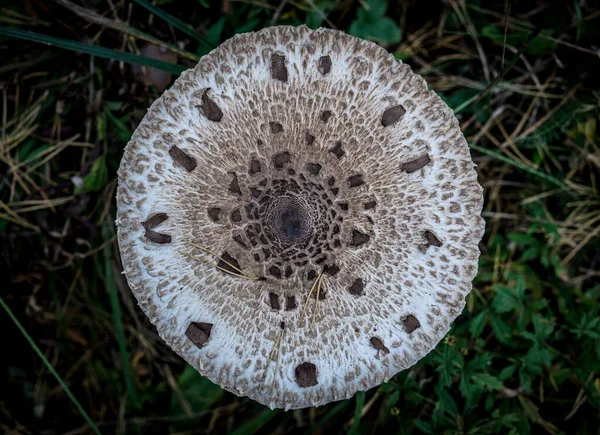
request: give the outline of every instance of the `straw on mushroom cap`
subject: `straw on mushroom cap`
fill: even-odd
[[[142,309],[155,324],[161,337],[198,371],[226,389],[272,407],[291,409],[325,404],[378,385],[422,358],[440,341],[462,309],[477,270],[478,243],[483,234],[482,193],[467,145],[451,110],[410,68],[376,45],[333,30],[312,30],[302,27],[275,27],[233,37],[203,58],[154,103],[127,145],[119,172],[117,231],[126,277]]]

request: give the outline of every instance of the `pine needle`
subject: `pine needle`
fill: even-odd
[[[216,264],[202,258],[186,252],[182,251],[177,251],[181,254],[206,264],[216,268],[221,271],[227,274],[238,277],[246,279],[254,280],[258,280],[258,277],[254,278],[250,278],[249,276],[232,272],[226,269],[222,268]]]
[[[312,318],[309,329],[310,328],[311,330],[314,324],[318,307],[318,303],[320,295],[320,292],[322,284],[322,278],[323,274],[322,272],[318,280],[317,291],[314,309]]]
[[[318,284],[323,274],[323,272],[322,271],[313,284],[308,294],[302,311],[299,320],[299,324],[301,322],[305,312],[310,299],[310,297]]]
[[[203,251],[217,258],[230,267],[238,272],[239,274],[232,272],[217,265],[194,255],[180,251],[180,253],[186,255],[204,263],[208,264],[215,267],[221,271],[238,277],[250,279],[256,281],[260,279],[258,276],[251,274],[245,272],[238,267],[235,266],[228,261],[222,258],[215,252],[184,239],[184,243],[194,247]]]

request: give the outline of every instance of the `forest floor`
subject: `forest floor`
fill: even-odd
[[[156,0],[28,0],[0,5],[0,262],[1,293],[0,432],[29,434],[88,433],[366,433],[597,433],[600,422],[600,135],[600,6],[596,0],[478,1],[292,0]],[[385,384],[342,402],[290,412],[272,411],[248,399],[228,394],[198,374],[164,344],[137,304],[123,277],[114,228],[116,173],[124,147],[149,106],[181,72],[230,36],[276,24],[326,26],[377,42],[415,70],[454,109],[469,145],[484,189],[486,232],[482,241],[479,271],[466,307],[447,337],[424,359]]]

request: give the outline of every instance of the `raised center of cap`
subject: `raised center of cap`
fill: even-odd
[[[289,195],[283,195],[279,196],[274,196],[270,202],[266,205],[263,215],[262,223],[267,235],[273,242],[288,246],[296,245],[304,243],[312,236],[314,226],[312,221],[310,208],[308,203],[300,197]]]
[[[301,233],[303,223],[301,219],[300,215],[296,209],[284,210],[281,214],[277,223],[277,230],[281,233],[285,234],[289,238],[294,238],[298,237]]]

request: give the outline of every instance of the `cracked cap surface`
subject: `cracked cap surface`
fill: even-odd
[[[235,394],[247,396],[268,406],[288,409],[322,405],[376,386],[419,360],[441,340],[463,308],[477,270],[478,244],[483,234],[482,193],[466,141],[451,110],[410,68],[376,45],[333,30],[281,26],[235,36],[201,59],[152,105],[125,150],[119,171],[117,228],[125,275],[140,306],[169,346],[206,377]]]

